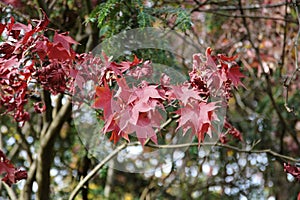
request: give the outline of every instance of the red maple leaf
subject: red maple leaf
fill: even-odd
[[[197,136],[199,143],[203,141],[204,139],[205,133],[209,134],[211,137],[211,122],[214,120],[218,120],[217,116],[215,114],[214,116],[214,111],[217,107],[215,102],[210,103],[198,102],[191,102],[177,111],[175,112],[181,116],[178,120],[179,123],[177,129],[182,128],[183,130],[183,134],[184,134],[190,129],[191,129],[193,134]]]
[[[132,67],[136,66],[142,63],[143,60],[138,59],[136,55],[134,55],[134,60],[132,62],[128,61],[122,61],[119,66],[119,68],[120,68],[122,72],[124,72],[131,68]]]
[[[108,118],[112,113],[112,107],[111,109],[112,103],[112,92],[109,87],[107,83],[105,81],[104,86],[97,86],[96,88],[95,101],[92,106],[93,108],[98,109],[103,109],[104,115],[104,119],[108,119]]]
[[[36,28],[36,32],[43,30],[47,27],[50,21],[49,20],[49,19],[44,11],[42,9],[42,11],[44,15],[44,19],[42,20],[31,20],[37,22]]]
[[[227,72],[227,75],[230,80],[231,80],[235,87],[239,86],[240,85],[244,87],[245,87],[240,80],[240,78],[244,78],[245,76],[245,75],[241,73],[238,66],[234,66],[230,68],[229,68]]]
[[[172,86],[174,97],[182,102],[184,106],[188,104],[187,103],[193,99],[196,100],[200,100],[198,101],[204,100],[199,96],[199,92],[194,88],[190,88],[190,85],[188,84],[184,85],[176,86]]]
[[[53,38],[53,43],[56,44],[61,44],[66,51],[67,49],[67,51],[71,57],[74,57],[74,53],[75,54],[72,48],[71,47],[72,44],[80,44],[74,40],[74,39],[69,36],[68,37],[68,33],[58,34],[56,31]]]
[[[26,171],[15,168],[13,164],[7,159],[4,153],[0,150],[0,175],[4,173],[6,173],[6,174],[2,180],[10,186],[20,180],[28,178],[27,177],[27,173]]]

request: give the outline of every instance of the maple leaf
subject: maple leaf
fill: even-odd
[[[1,1],[16,8],[18,8],[22,6],[22,1],[18,0],[3,0]]]
[[[130,141],[128,135],[128,134],[123,131],[124,130],[119,127],[122,127],[122,124],[120,124],[120,114],[119,112],[115,112],[111,114],[110,114],[106,120],[105,119],[105,124],[102,130],[102,131],[104,134],[110,132],[111,132],[111,136],[110,139],[112,142],[113,140],[115,144],[121,139],[119,138],[123,138],[126,139],[129,143]]]
[[[159,106],[163,111],[163,107],[161,103],[164,99],[164,95],[159,90],[157,85],[148,85],[146,84],[141,87],[137,88],[129,88],[124,77],[117,80],[119,88],[115,96],[117,100],[119,107],[114,109],[114,113],[112,113],[106,121],[104,129],[104,132],[113,131],[113,128],[119,128],[118,132],[122,131],[127,134],[131,134],[135,133],[139,141],[144,145],[145,141],[149,138],[155,143],[157,143],[157,139],[155,131],[155,128],[159,128],[163,118],[160,113],[157,109]],[[114,132],[114,138],[119,135]]]
[[[10,186],[20,180],[28,178],[27,177],[27,173],[26,171],[15,168],[13,164],[7,159],[4,153],[0,150],[0,174],[6,173],[5,177],[1,179]]]
[[[136,55],[134,55],[134,60],[132,62],[128,61],[122,61],[118,67],[120,68],[122,72],[124,72],[131,68],[132,67],[136,66],[142,63],[143,60],[138,59]]]
[[[132,124],[136,125],[138,121],[139,115],[141,113],[147,112],[152,110],[156,110],[154,109],[161,104],[159,101],[164,99],[164,98],[159,92],[157,88],[157,86],[151,85],[150,86],[146,86],[142,88],[137,88],[132,94],[128,100],[128,104],[132,105],[130,121]]]
[[[245,75],[241,73],[238,66],[234,66],[230,68],[229,68],[227,72],[228,77],[233,83],[235,87],[239,86],[240,85],[244,87],[245,87],[240,80],[240,78],[244,78],[245,76]]]
[[[71,47],[72,44],[79,44],[79,43],[69,36],[68,37],[68,33],[58,34],[56,31],[53,38],[53,43],[56,44],[61,44],[64,48],[64,50],[65,48],[71,57],[73,53],[74,55],[74,53]]]
[[[104,114],[104,118],[107,119],[112,113],[112,107],[111,109],[112,103],[112,93],[107,83],[105,81],[104,86],[98,86],[95,88],[96,92],[95,97],[95,101],[92,106],[93,108],[98,109],[103,109]]]
[[[213,114],[216,107],[217,109],[216,102],[207,103],[201,102],[202,103],[195,102],[191,102],[177,111],[176,112],[180,117],[177,121],[179,122],[177,127],[176,130],[180,128],[184,129],[183,130],[183,134],[184,134],[190,129],[191,129],[193,134],[197,136],[199,142],[199,146],[204,139],[205,133],[209,134],[211,137],[211,122],[214,120],[218,120],[217,116]]]
[[[142,145],[145,145],[146,140],[149,138],[156,144],[157,144],[157,137],[155,132],[153,128],[154,127],[148,126],[142,126],[136,125],[132,127],[132,130],[135,132],[138,139]]]
[[[6,59],[10,59],[8,58],[12,57],[12,53],[13,53],[15,49],[15,45],[8,42],[4,42],[6,43],[2,43],[0,46],[0,54],[3,54],[2,58]]]
[[[157,137],[155,132],[155,128],[159,128],[160,127],[160,123],[163,119],[160,113],[156,110],[147,112],[141,113],[139,113],[138,119],[136,124],[129,123],[131,122],[125,117],[128,116],[129,112],[126,112],[120,119],[123,125],[126,124],[123,128],[124,132],[130,133],[136,133],[136,136],[142,145],[144,145],[146,140],[149,138],[156,144],[157,144]]]
[[[206,59],[207,59],[206,63],[209,68],[214,71],[217,71],[217,66],[214,60],[211,55],[212,50],[209,46],[206,51]]]
[[[199,96],[199,92],[193,88],[191,88],[189,84],[185,84],[187,85],[173,86],[171,86],[173,90],[173,93],[176,99],[180,100],[183,104],[184,106],[192,99],[202,101],[203,99]]]
[[[36,32],[43,30],[47,27],[50,21],[49,20],[49,19],[44,11],[42,9],[42,11],[44,15],[44,19],[42,20],[31,20],[37,22],[36,28]]]
[[[237,59],[238,55],[235,55],[231,57],[228,57],[222,54],[220,54],[218,55],[219,59],[223,60],[221,61],[231,62],[235,61]]]
[[[225,119],[224,128],[228,130],[228,134],[232,135],[234,137],[240,141],[243,141],[242,135],[239,130],[238,130],[233,126],[229,123],[227,119]]]
[[[63,61],[69,59],[74,59],[74,55],[70,54],[66,48],[60,43],[54,43],[56,44],[51,43],[47,43],[47,48],[48,46],[47,52],[47,56],[48,54],[49,59],[55,59]]]
[[[130,142],[128,135],[129,134],[127,134],[122,131],[118,130],[118,128],[115,128],[112,132],[111,134],[110,141],[113,141],[115,145],[120,139],[120,138],[124,138],[125,139],[129,142]]]

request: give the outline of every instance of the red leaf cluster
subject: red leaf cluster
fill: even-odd
[[[300,167],[292,165],[288,163],[289,164],[285,163],[284,164],[284,171],[292,175],[296,178],[296,180],[300,181]]]
[[[14,166],[6,157],[4,153],[0,150],[0,175],[1,175],[5,173],[4,179],[3,177],[2,180],[3,181],[10,186],[20,180],[28,178],[27,177],[27,172],[23,170],[21,170],[15,167]]]
[[[70,78],[71,70],[74,70],[74,62],[79,61],[81,56],[75,53],[71,46],[73,44],[78,44],[66,33],[59,33],[55,30],[52,42],[45,34],[49,20],[45,14],[43,20],[33,20],[35,25],[30,24],[26,25],[19,23],[15,23],[13,16],[8,24],[0,24],[0,34],[4,33],[3,35],[4,41],[0,45],[0,84],[1,88],[0,93],[1,103],[6,109],[6,113],[12,114],[15,120],[22,123],[29,120],[29,115],[25,108],[25,106],[32,94],[39,95],[37,90],[40,86],[54,94],[65,92],[67,90],[72,90],[72,82],[74,79]],[[37,112],[43,112],[45,109],[44,105],[34,106]]]
[[[238,65],[234,62],[236,57],[227,57],[223,55],[211,56],[212,50],[208,47],[205,58],[200,54],[193,55],[193,69],[189,74],[191,80],[179,85],[170,85],[170,77],[162,73],[161,83],[150,83],[143,81],[138,85],[128,85],[126,75],[137,80],[151,75],[152,71],[151,62],[140,60],[135,56],[133,61],[113,62],[104,53],[102,59],[89,54],[76,54],[71,46],[78,43],[66,34],[54,30],[53,41],[44,35],[48,31],[47,26],[49,21],[46,15],[43,20],[35,20],[33,24],[27,25],[16,23],[12,17],[9,23],[0,25],[0,33],[6,37],[4,42],[0,44],[0,89],[1,104],[7,108],[7,112],[12,113],[16,121],[23,122],[29,119],[29,115],[24,107],[33,93],[38,93],[36,88],[42,88],[49,91],[53,94],[62,93],[67,91],[75,94],[78,99],[86,98],[85,90],[86,80],[92,81],[97,85],[94,93],[88,94],[87,101],[95,99],[93,107],[103,111],[102,119],[106,122],[102,132],[111,134],[111,138],[115,143],[122,137],[129,141],[128,135],[135,133],[142,144],[148,139],[157,142],[156,132],[160,127],[166,116],[174,114],[179,115],[177,130],[182,128],[184,135],[189,128],[198,139],[199,143],[204,139],[206,133],[211,134],[212,128],[211,122],[218,119],[215,113],[218,102],[211,102],[210,97],[221,96],[228,101],[231,95],[231,86],[241,85],[240,78],[245,77],[240,73]],[[42,112],[46,109],[41,101],[33,104],[36,112]],[[174,113],[167,113],[165,107],[173,107]],[[230,133],[238,136],[236,129],[230,128]],[[77,86],[74,88],[74,79]],[[115,93],[113,88],[117,89]]]
[[[222,133],[219,138],[221,143],[225,143],[224,144],[228,142],[228,134],[232,136],[240,141],[243,141],[242,135],[239,130],[238,130],[233,126],[229,123],[227,119],[225,119],[224,128],[226,129],[226,133]]]
[[[211,102],[210,95],[216,95],[216,92],[227,100],[229,99],[232,85],[235,86],[241,85],[240,78],[244,76],[239,72],[239,68],[234,62],[235,57],[227,57],[223,55],[211,56],[211,49],[208,47],[205,60],[200,54],[194,55],[194,64],[193,69],[189,74],[191,80],[179,85],[170,85],[170,78],[166,74],[162,74],[160,84],[143,81],[138,85],[129,86],[126,77],[129,76],[137,79],[151,75],[151,64],[148,60],[144,62],[135,57],[133,61],[124,61],[120,63],[111,62],[104,54],[104,62],[98,62],[99,65],[97,73],[90,73],[89,69],[94,68],[88,66],[94,63],[93,59],[85,64],[81,66],[81,70],[76,72],[78,80],[78,87],[82,89],[82,80],[94,80],[98,85],[95,89],[94,101],[93,108],[103,110],[101,118],[105,124],[102,131],[106,134],[111,133],[110,139],[116,143],[122,137],[129,141],[128,135],[135,133],[139,141],[143,144],[147,139],[151,139],[156,144],[157,140],[156,132],[164,121],[163,112],[166,116],[173,113],[167,113],[166,106],[173,106],[172,102],[177,102],[173,114],[179,115],[178,124],[176,130],[182,129],[184,135],[190,128],[194,135],[198,138],[199,144],[204,140],[205,134],[211,135],[212,131],[212,121],[219,120],[214,111],[219,107],[218,102]],[[239,131],[226,122],[225,127],[228,133],[241,140],[243,140]],[[232,70],[233,65],[236,69]]]
[[[212,96],[222,96],[228,101],[231,96],[231,86],[232,84],[236,87],[243,84],[241,83],[240,78],[246,77],[240,72],[240,68],[234,60],[238,57],[236,56],[230,57],[220,54],[216,56],[211,55],[212,51],[209,47],[206,51],[206,58],[201,54],[195,54],[193,57],[193,70],[189,73],[192,86],[198,89],[201,95],[207,96],[211,95]]]

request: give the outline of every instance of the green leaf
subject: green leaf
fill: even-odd
[[[111,12],[115,6],[118,1],[116,0],[110,0],[105,3],[103,3],[97,6],[90,15],[86,22],[95,22],[97,19],[97,24],[99,28],[101,28],[105,19]]]
[[[151,23],[155,21],[155,18],[151,15],[143,11],[141,11],[138,15],[137,17],[139,26],[140,27],[142,28],[152,26],[152,24]]]
[[[178,10],[176,21],[175,23],[180,30],[185,31],[190,29],[191,27],[191,18],[189,14],[184,10],[180,10],[182,9]]]

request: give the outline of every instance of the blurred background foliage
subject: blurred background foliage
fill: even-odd
[[[230,55],[239,55],[238,62],[247,77],[243,79],[244,88],[234,89],[234,97],[230,100],[227,114],[232,124],[242,132],[244,142],[237,142],[232,138],[228,144],[245,150],[255,150],[270,149],[275,152],[298,159],[300,155],[300,110],[299,72],[292,79],[288,86],[284,85],[295,70],[296,54],[300,56],[299,52],[295,50],[295,41],[299,40],[297,35],[299,28],[297,10],[300,6],[292,1],[274,0],[270,1],[249,0],[177,0],[173,1],[163,0],[106,0],[51,0],[1,0],[1,24],[8,20],[13,15],[17,21],[26,23],[31,19],[42,19],[42,8],[51,20],[49,27],[68,33],[82,45],[73,46],[77,52],[88,52],[104,40],[124,30],[151,27],[174,30],[193,41],[192,45],[204,54],[206,47],[212,47],[216,53],[224,53]],[[77,199],[217,199],[295,199],[300,191],[299,182],[283,171],[283,159],[266,153],[243,153],[229,148],[213,147],[209,153],[194,146],[183,152],[180,158],[173,162],[172,166],[168,171],[158,168],[156,172],[145,174],[133,174],[114,170],[107,166],[100,170],[97,176],[90,181],[81,192]],[[54,149],[55,155],[51,170],[51,199],[66,199],[77,184],[99,161],[88,153],[78,137],[71,117],[65,123],[55,141]],[[32,165],[39,147],[40,117],[33,114],[31,120],[21,130],[10,117],[0,115],[0,146],[17,166],[23,166],[27,169]],[[133,54],[145,60],[149,59],[153,62],[175,67],[177,61],[165,51],[150,49],[133,52],[117,59],[133,59]],[[18,197],[24,185],[24,180],[11,188]],[[8,199],[8,191],[0,184],[0,196]],[[32,199],[34,199],[37,188],[33,183],[32,192]],[[183,62],[187,71],[192,66]],[[287,106],[292,108],[292,112],[288,112]],[[287,90],[289,95],[286,101]]]

